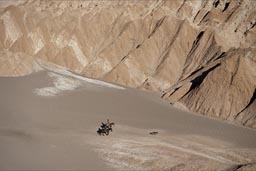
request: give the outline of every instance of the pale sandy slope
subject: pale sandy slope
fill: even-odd
[[[18,169],[33,170],[78,169],[85,170],[128,169],[133,170],[140,169],[154,169],[217,170],[229,168],[242,163],[254,163],[256,159],[256,130],[244,128],[199,116],[181,111],[160,100],[156,94],[150,94],[136,90],[111,85],[91,80],[74,77],[68,72],[64,72],[66,75],[50,71],[41,71],[31,75],[13,78],[0,78],[0,170]],[[107,137],[97,136],[96,131],[99,124],[108,118],[115,122],[114,132]],[[149,131],[158,131],[159,135],[149,135]]]

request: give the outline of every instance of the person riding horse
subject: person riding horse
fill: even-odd
[[[100,135],[104,135],[102,136],[107,135],[109,135],[109,131],[113,132],[111,131],[113,131],[112,126],[114,125],[113,121],[111,124],[109,121],[109,119],[107,119],[107,123],[103,123],[102,121],[100,128],[98,128],[97,133]]]

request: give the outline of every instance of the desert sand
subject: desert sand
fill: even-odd
[[[191,113],[175,108],[160,98],[159,94],[152,93],[111,84],[87,78],[81,77],[63,69],[45,69],[27,76],[17,77],[0,77],[0,91],[1,95],[0,104],[0,170],[120,170],[148,170],[152,169],[187,170],[223,170],[227,169],[234,170],[245,167],[251,169],[255,169],[256,155],[256,130],[230,124]],[[109,136],[99,136],[96,131],[100,124],[108,119],[116,123]],[[149,135],[150,131],[157,131],[158,135]]]

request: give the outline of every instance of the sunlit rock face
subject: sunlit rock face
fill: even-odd
[[[256,127],[256,8],[256,0],[209,0],[203,1],[181,0],[145,1],[48,1],[28,0],[7,4],[8,0],[0,3],[0,76],[20,76],[33,72],[38,59],[65,67],[70,70],[81,75],[146,90],[163,92],[163,98],[178,107],[188,110],[252,127]]]

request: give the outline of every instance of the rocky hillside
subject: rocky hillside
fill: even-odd
[[[212,0],[196,1],[192,0],[132,1],[61,1],[30,0],[26,1],[15,1],[15,4],[9,4],[5,1],[0,3],[0,76],[17,76],[27,74],[33,71],[34,66],[39,59],[63,66],[74,72],[82,75],[141,89],[163,92],[163,98],[178,107],[198,113],[256,128],[256,4],[255,0]]]

